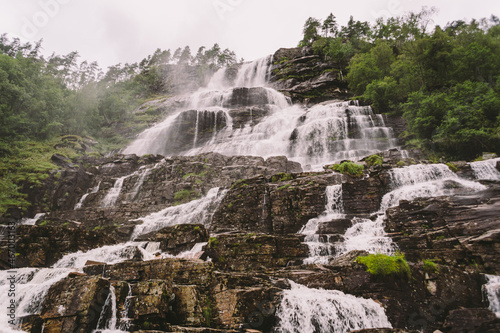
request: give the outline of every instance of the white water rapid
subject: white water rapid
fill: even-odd
[[[487,297],[489,305],[489,309],[494,312],[497,318],[500,318],[500,276],[494,275],[485,275],[487,282],[483,287],[483,291]]]
[[[480,161],[469,163],[477,179],[484,180],[500,180],[500,171],[496,170],[496,165],[500,162],[500,158],[489,159],[489,160]]]
[[[336,290],[327,290],[308,288],[290,281],[292,289],[284,291],[283,296],[276,315],[279,319],[279,323],[276,331],[280,333],[311,333],[315,332],[320,333],[324,332],[339,333],[343,333],[358,329],[369,328],[393,328],[388,320],[383,307],[379,304],[372,300],[353,296]]]

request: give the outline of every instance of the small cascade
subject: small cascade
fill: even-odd
[[[203,247],[208,244],[207,242],[204,242],[200,243],[196,243],[191,250],[185,251],[177,255],[176,257],[179,258],[191,259],[196,258],[196,255],[203,251]]]
[[[268,80],[269,69],[272,62],[272,55],[250,62],[244,63],[239,70],[236,78],[233,85],[235,87],[260,87],[265,86]]]
[[[149,168],[141,167],[143,168],[138,171],[140,171],[139,176],[132,190],[127,195],[127,200],[129,201],[133,201],[136,199],[140,189],[142,186],[146,178],[152,171],[154,169],[159,165],[157,163],[153,168]]]
[[[370,155],[380,151],[396,147],[396,141],[391,128],[385,126],[382,118],[376,117],[372,110],[369,106],[362,107],[343,102],[332,103],[315,105],[307,112],[303,121],[299,123],[292,134],[293,139],[290,145],[290,157],[295,157],[300,163],[315,164],[321,164],[348,159],[353,160],[358,160],[362,157]]]
[[[335,243],[336,255],[341,255],[354,250],[363,250],[372,253],[380,253],[390,255],[394,253],[395,245],[390,237],[389,238],[384,230],[383,215],[379,215],[375,221],[367,219],[356,217],[352,219],[352,226],[345,231],[344,238],[344,242]]]
[[[392,191],[384,195],[379,212],[381,214],[385,214],[385,210],[391,207],[398,205],[400,200],[412,200],[419,197],[434,197],[459,193],[468,193],[475,192],[486,189],[486,186],[473,181],[461,179],[444,164],[419,164],[400,168],[392,169],[389,173]]]
[[[97,326],[97,330],[101,332],[110,331],[117,331],[117,309],[116,294],[114,286],[110,285],[109,293],[101,312],[98,322]]]
[[[309,220],[307,224],[301,229],[300,234],[306,235],[305,242],[309,248],[309,258],[305,259],[303,263],[308,264],[317,263],[326,264],[334,253],[333,250],[333,244],[330,243],[330,237],[327,235],[319,235],[318,230],[320,223],[327,222],[344,217],[343,201],[342,200],[342,185],[335,185],[326,187],[327,202],[325,208],[325,212],[316,218]]]
[[[0,271],[0,293],[5,296],[0,301],[0,306],[4,309],[9,309],[11,298],[7,297],[13,277],[16,288],[15,303],[16,313],[15,311],[16,324],[19,324],[20,320],[25,316],[39,313],[44,299],[51,286],[55,283],[66,277],[72,270],[65,268],[54,269],[50,268],[36,269],[38,268],[21,268],[14,271]],[[8,322],[10,318],[6,315],[0,317],[0,326],[7,332],[18,332],[13,328],[9,331],[10,326]]]
[[[196,116],[195,131],[193,142],[193,148],[197,148],[196,147],[198,136],[199,120],[199,116],[200,112],[196,112]]]
[[[483,287],[483,291],[487,298],[489,305],[489,309],[494,312],[497,318],[500,318],[500,276],[492,275],[485,275],[487,282]]]
[[[347,294],[336,290],[325,290],[308,288],[290,281],[291,289],[284,291],[282,299],[277,311],[276,317],[280,319],[276,331],[280,333],[304,333],[322,332],[343,333],[353,330],[369,328],[393,328],[387,317],[384,309],[381,305],[370,299],[366,299]]]
[[[144,247],[146,243],[144,242],[129,242],[120,244],[104,246],[99,248],[93,249],[86,252],[79,251],[72,253],[66,255],[52,266],[56,268],[83,268],[88,260],[92,260],[106,263],[110,265],[127,260],[132,259],[138,255],[138,251],[141,252],[139,249]]]
[[[124,306],[123,304],[123,309],[120,314],[120,320],[119,329],[124,331],[126,332],[128,331],[130,327],[130,323],[131,319],[128,317],[130,309],[130,307],[132,299],[132,289],[131,285],[127,282],[128,288],[128,293],[125,299]]]
[[[32,218],[25,218],[21,219],[18,223],[18,225],[34,225],[47,214],[43,213],[38,213]]]
[[[113,188],[111,188],[107,194],[103,199],[101,203],[101,208],[106,208],[113,207],[118,199],[119,196],[125,179],[131,176],[132,175],[128,175],[118,178],[115,182]]]
[[[76,205],[75,204],[74,210],[81,209],[83,206],[83,204],[89,194],[97,193],[99,190],[99,188],[101,183],[99,180],[99,183],[93,188],[92,189],[89,193],[84,194]]]
[[[500,162],[500,158],[494,158],[496,159],[491,159],[483,161],[479,161],[470,163],[470,165],[475,175],[476,179],[483,180],[500,180],[500,171],[496,168],[496,164]]]
[[[208,191],[206,196],[200,199],[191,201],[181,205],[169,207],[163,210],[138,219],[136,221],[143,221],[143,223],[136,226],[130,240],[136,239],[140,235],[159,230],[165,227],[183,223],[197,223],[207,225],[211,222],[211,218],[215,210],[224,196],[227,190],[220,191],[219,188],[214,188]]]

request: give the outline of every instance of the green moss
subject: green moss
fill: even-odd
[[[210,237],[209,240],[208,244],[210,248],[214,248],[218,246],[219,242],[219,240],[218,239],[214,237]]]
[[[411,272],[408,264],[404,257],[404,255],[400,253],[396,254],[391,256],[382,254],[371,254],[367,256],[361,256],[356,258],[356,262],[362,264],[366,266],[366,270],[372,275],[378,277],[386,277],[391,276],[398,277],[411,278]]]
[[[184,190],[177,191],[174,195],[174,200],[183,202],[188,200],[192,194],[193,193],[191,190],[183,189]]]
[[[434,262],[431,260],[424,260],[423,263],[423,270],[428,273],[437,273],[439,269],[438,265]]]
[[[436,236],[435,239],[436,240],[442,240],[446,238],[444,235],[438,235],[440,236]]]
[[[330,167],[333,171],[335,171],[339,172],[343,174],[347,174],[353,177],[361,177],[363,174],[364,167],[363,165],[357,164],[351,161],[346,161],[339,164],[335,164]]]
[[[278,187],[278,190],[286,189],[290,187],[292,185],[289,184],[288,184]]]
[[[211,300],[207,300],[206,305],[203,307],[202,312],[203,316],[205,319],[205,323],[209,328],[212,324],[213,312]]]
[[[399,161],[398,161],[396,165],[398,166],[396,167],[402,167],[406,166],[406,162],[402,160],[401,160]]]
[[[458,168],[452,163],[449,162],[445,164],[448,166],[451,171],[456,173],[458,170]]]
[[[228,204],[227,207],[230,208],[234,205],[233,204],[232,202]]]
[[[272,176],[271,178],[271,182],[285,181],[292,180],[294,179],[293,175],[289,173],[279,173],[277,174]]]
[[[372,155],[366,158],[365,161],[368,166],[382,166],[383,162],[383,158],[381,156],[374,154],[376,155]]]
[[[231,188],[232,189],[234,189],[238,187],[246,187],[249,185],[247,184],[246,184],[244,179],[243,179],[235,181],[232,185]]]

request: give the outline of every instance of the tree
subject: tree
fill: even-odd
[[[307,46],[311,46],[314,41],[319,38],[318,29],[321,25],[321,22],[317,19],[310,17],[309,17],[306,22],[303,29],[303,35],[304,33],[303,39],[299,42],[299,47]]]
[[[324,37],[336,37],[337,32],[338,30],[338,26],[336,21],[336,17],[331,13],[329,15],[324,21],[321,27],[324,35]]]

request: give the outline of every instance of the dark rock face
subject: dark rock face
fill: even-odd
[[[259,105],[263,105],[273,103],[269,98],[266,88],[258,87],[249,88],[243,87],[239,87],[232,90],[231,98],[224,102],[223,106],[228,108],[239,107],[247,107]]]
[[[83,269],[84,273],[75,272],[51,287],[40,314],[24,318],[23,330],[39,333],[43,325],[46,332],[90,332],[98,327],[99,316],[110,318],[112,309],[104,306],[110,295],[115,294],[118,325],[128,325],[126,331],[161,332],[233,332],[253,329],[271,333],[278,320],[275,314],[283,290],[290,288],[288,280],[313,288],[337,290],[360,297],[371,298],[383,306],[394,329],[372,329],[359,332],[433,332],[438,329],[444,332],[496,332],[499,324],[483,299],[482,287],[485,282],[483,273],[498,274],[500,186],[494,182],[485,182],[489,189],[474,195],[427,198],[404,201],[387,211],[386,230],[407,258],[412,277],[388,276],[380,277],[369,274],[366,267],[356,262],[356,257],[369,254],[362,251],[349,252],[325,264],[303,265],[310,252],[303,235],[297,234],[307,222],[325,212],[327,186],[341,185],[345,217],[321,222],[318,226],[319,238],[341,241],[353,215],[366,218],[380,207],[381,197],[390,190],[388,171],[401,159],[396,151],[379,153],[385,158],[382,165],[366,166],[362,177],[352,177],[327,170],[323,172],[302,172],[300,165],[279,156],[266,159],[248,156],[229,157],[213,153],[190,157],[177,157],[121,155],[99,159],[87,159],[68,168],[68,178],[55,184],[55,179],[49,178],[47,188],[33,191],[33,197],[42,197],[40,193],[57,193],[51,204],[54,209],[34,226],[18,226],[17,232],[18,265],[44,267],[51,265],[66,253],[127,241],[141,216],[196,199],[217,185],[228,190],[214,211],[211,224],[205,228],[202,224],[180,224],[140,236],[137,241],[159,242],[161,251],[174,255],[190,249],[197,243],[209,242],[194,259],[164,258],[142,261],[142,249],[136,248],[134,259],[112,265],[104,264],[97,258]],[[101,207],[102,201],[119,178],[126,176],[114,207]],[[468,176],[467,164],[456,162],[457,172]],[[74,207],[83,194],[88,194],[81,208]],[[436,266],[427,267],[423,260],[432,260]],[[187,193],[184,198],[176,194],[180,191]],[[73,187],[74,193],[64,194]],[[8,264],[4,253],[4,268]]]
[[[16,250],[19,254],[16,263],[17,267],[50,267],[66,254],[79,251],[85,251],[105,245],[115,244],[116,240],[108,234],[111,229],[103,230],[90,230],[85,228],[65,226],[33,226],[23,225],[17,227],[16,233],[19,235],[16,241]],[[2,249],[0,262],[2,269],[9,269],[6,244]]]
[[[44,301],[40,316],[45,322],[44,330],[47,332],[89,332],[96,327],[103,307],[109,294],[109,281],[103,279],[99,277],[76,276],[63,279],[52,286]]]
[[[239,235],[221,235],[213,238],[206,249],[207,255],[213,259],[214,264],[217,269],[233,271],[252,271],[265,270],[270,268],[285,267],[292,261],[304,258],[308,256],[308,247],[300,242],[298,237],[271,236],[264,234],[241,234]]]
[[[349,95],[347,88],[347,82],[342,77],[337,65],[333,62],[324,62],[318,55],[314,55],[311,49],[305,48],[294,48],[290,49],[280,49],[273,55],[273,65],[271,73],[271,82],[276,89],[290,96],[294,102],[312,102],[314,103],[334,99],[346,99]]]
[[[500,209],[500,186],[496,185],[491,188],[476,195],[465,197],[443,197],[410,201],[402,201],[399,206],[388,210],[386,228],[408,259],[414,261],[426,259],[436,259],[449,265],[457,265],[471,268],[477,265],[484,266],[486,272],[493,274],[500,274],[500,262],[497,254],[500,250],[500,218],[498,213]]]
[[[147,241],[160,242],[160,250],[175,255],[193,248],[196,243],[200,243],[207,242],[209,238],[207,231],[203,225],[193,224],[182,224],[160,229],[159,231],[148,234],[142,235],[135,240],[140,241]]]
[[[174,155],[192,148],[201,146],[208,142],[213,136],[215,132],[219,131],[226,126],[227,122],[225,115],[223,111],[207,111],[189,110],[179,114],[169,129],[168,134],[165,136],[163,152],[166,155]]]

